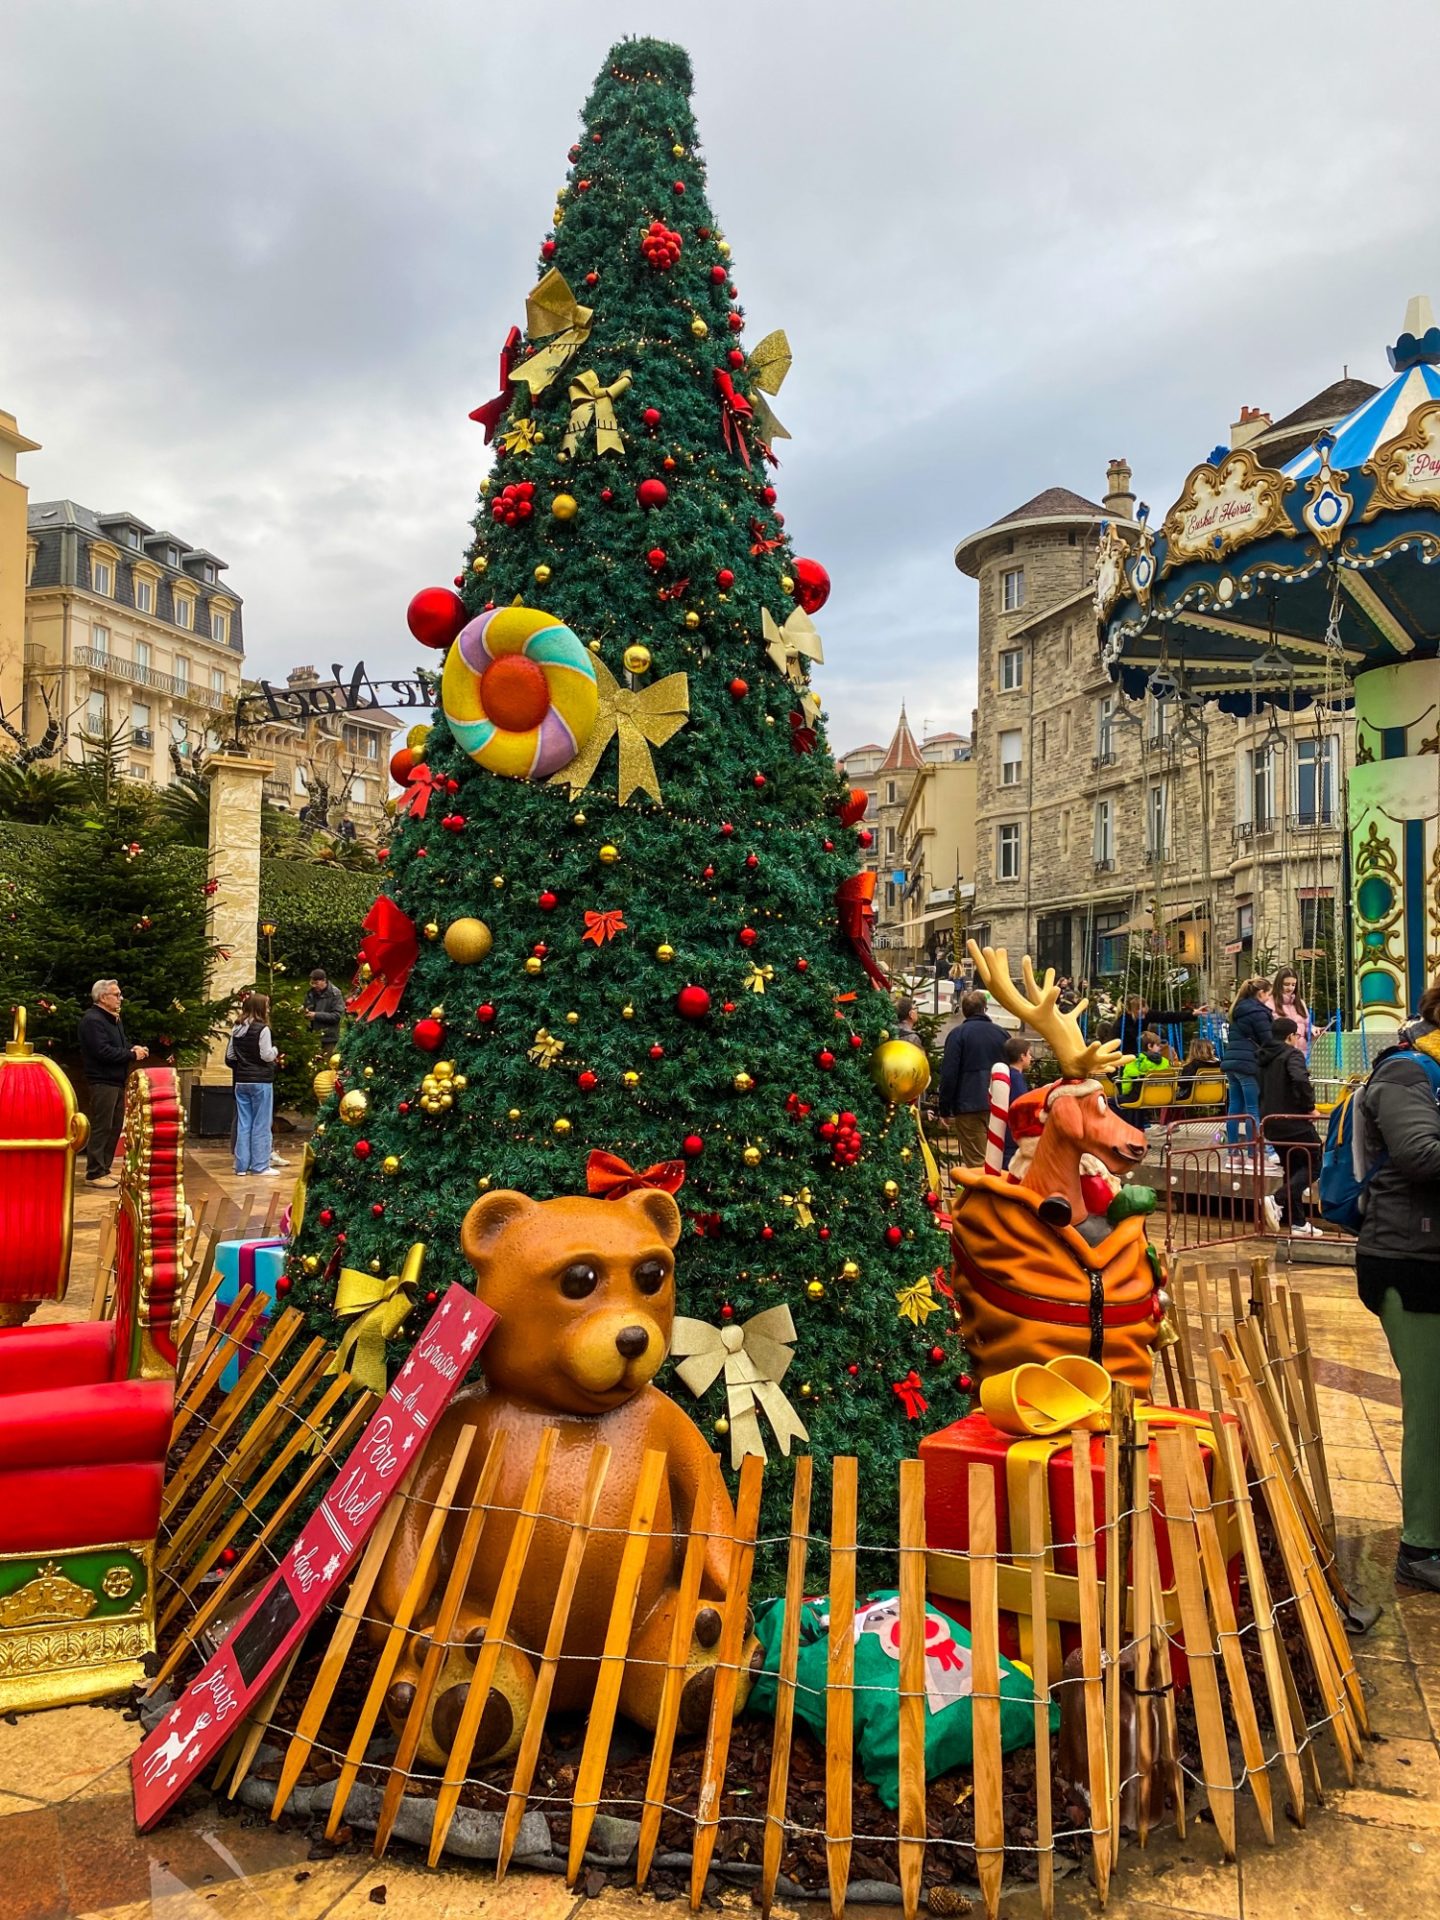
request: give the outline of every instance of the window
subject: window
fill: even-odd
[[[1067,625],[1064,630],[1064,659],[1067,666],[1073,664],[1073,626]]]
[[[1071,716],[1068,708],[1062,713],[1061,724],[1061,751],[1063,755],[1068,755],[1071,750]]]
[[[1249,820],[1255,832],[1265,832],[1273,829],[1275,816],[1275,751],[1269,744],[1247,751],[1245,757],[1249,807]]]
[[[1071,846],[1072,824],[1072,811],[1068,807],[1061,810],[1059,824],[1059,831],[1060,853],[1062,860],[1069,857]]]
[[[135,781],[148,781],[151,777],[149,767],[142,763],[130,763],[128,770],[128,777]]]
[[[893,857],[896,851],[896,829],[892,826],[886,828],[886,851],[887,857]]]
[[[214,564],[208,561],[203,564],[202,570],[204,579],[206,583],[214,583],[216,579],[216,570]]]
[[[99,653],[108,655],[110,642],[110,631],[106,625],[92,625],[91,632],[91,643],[93,650]]]
[[[1148,722],[1148,740],[1153,745],[1164,744],[1168,736],[1168,721],[1166,704],[1156,699],[1153,694],[1147,694]]]
[[[193,602],[188,598],[177,594],[173,597],[174,617],[176,625],[189,630],[193,625]]]
[[[1094,813],[1093,857],[1095,866],[1108,869],[1114,866],[1114,802],[1108,797],[1096,800]]]
[[[138,550],[140,546],[140,535],[138,530],[132,527],[126,529],[125,535],[126,545],[133,550]]]
[[[1303,889],[1299,897],[1299,916],[1302,947],[1313,952],[1330,953],[1333,949],[1335,928],[1334,921],[1334,900],[1330,890]]]
[[[174,675],[179,692],[188,692],[190,677],[190,662],[188,657],[177,653],[174,660]]]
[[[178,550],[175,546],[171,545],[166,547],[166,559],[167,565],[173,568],[178,567],[180,558]]]
[[[148,731],[151,726],[151,707],[146,703],[138,700],[132,702],[130,720],[132,730],[138,732],[143,730]]]
[[[1335,758],[1335,736],[1300,738],[1296,743],[1296,809],[1299,825],[1330,825],[1334,820]],[[1315,941],[1306,941],[1307,945],[1317,945]]]
[[[999,734],[999,757],[1001,785],[1007,787],[1019,786],[1022,778],[1022,733],[1020,729],[1008,729]]]
[[[896,783],[892,780],[887,782],[886,801],[887,805],[893,805],[896,801]]]
[[[997,849],[996,872],[998,881],[1018,880],[1020,876],[1020,824],[1008,823],[997,827]]]
[[[1001,603],[1003,612],[1013,612],[1021,609],[1024,604],[1024,567],[1005,569],[1001,575]]]
[[[1002,650],[999,657],[1000,675],[1000,687],[1002,691],[1020,690],[1023,685],[1023,650],[1019,648]]]
[[[1126,936],[1123,930],[1126,916],[1123,910],[1109,910],[1095,915],[1095,956],[1093,972],[1099,974],[1111,974],[1121,972],[1126,964]]]
[[[896,889],[893,881],[886,881],[886,903],[887,909],[893,909],[896,902]]]
[[[1163,857],[1167,850],[1167,796],[1164,782],[1156,782],[1149,787],[1146,818],[1147,832],[1146,854],[1148,858]]]
[[[302,798],[308,797],[308,789],[303,769],[297,766],[293,776],[293,789],[296,796]]]
[[[138,612],[149,614],[153,612],[154,600],[154,590],[152,581],[137,578],[134,582],[134,604]]]
[[[106,695],[103,690],[95,689],[90,692],[86,711],[85,730],[94,737],[104,736],[108,729],[108,712]]]
[[[1041,763],[1045,762],[1047,758],[1048,732],[1048,722],[1042,718],[1039,729],[1039,736],[1038,757]]]
[[[356,778],[351,782],[350,798],[353,805],[362,807],[369,804],[369,783],[363,778]]]
[[[134,658],[137,668],[146,671],[150,670],[152,659],[152,650],[149,642],[137,639],[133,645]]]
[[[225,693],[226,687],[225,677],[223,669],[212,666],[209,671],[210,686],[212,693],[222,697]]]
[[[1097,707],[1096,756],[1102,765],[1112,762],[1115,757],[1114,734],[1114,722],[1115,704],[1113,695],[1107,694],[1099,699]]]
[[[114,581],[113,567],[109,561],[92,559],[91,566],[91,581],[92,589],[95,593],[108,597],[112,594]]]
[[[215,642],[223,645],[228,643],[228,617],[225,613],[212,611],[211,618],[211,634]]]
[[[1253,946],[1254,930],[1254,908],[1252,902],[1237,904],[1236,938],[1243,949],[1249,949]]]

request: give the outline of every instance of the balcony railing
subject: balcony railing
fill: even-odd
[[[1103,768],[1114,764],[1116,760],[1116,755],[1113,748],[1106,747],[1097,752],[1092,758],[1091,763],[1092,771],[1098,771]]]
[[[75,648],[74,658],[77,665],[106,677],[149,688],[208,709],[219,709],[225,705],[227,696],[223,693],[137,663],[94,648]]]
[[[1113,871],[1115,863],[1113,857],[1096,856],[1093,861],[1094,871],[1099,872],[1106,872]]]

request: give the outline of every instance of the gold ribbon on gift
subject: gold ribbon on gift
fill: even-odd
[[[755,431],[759,439],[767,443],[779,438],[791,437],[772,411],[765,396],[777,394],[792,365],[792,353],[784,329],[776,329],[762,339],[749,354],[748,366],[751,382],[748,394],[754,417]]]
[[[921,1327],[931,1313],[939,1310],[940,1304],[933,1292],[930,1276],[926,1274],[912,1285],[897,1292],[895,1296],[898,1306],[898,1317]]]
[[[981,1381],[981,1409],[1000,1432],[1027,1437],[1046,1437],[1080,1428],[1101,1432],[1109,1430],[1112,1379],[1105,1367],[1082,1356],[1063,1356],[1045,1363],[1026,1363]]]
[[[788,1305],[781,1304],[756,1314],[742,1324],[716,1328],[703,1321],[680,1317],[675,1320],[671,1345],[677,1375],[697,1398],[706,1392],[723,1371],[727,1395],[732,1469],[738,1469],[745,1455],[767,1456],[759,1415],[763,1410],[783,1454],[789,1456],[792,1440],[808,1441],[808,1432],[781,1390],[781,1383],[794,1357],[792,1349],[797,1334]]]
[[[398,1275],[383,1277],[344,1267],[338,1277],[334,1306],[337,1316],[351,1321],[327,1370],[327,1375],[348,1371],[357,1384],[379,1395],[387,1388],[386,1344],[401,1328],[413,1304],[412,1295],[418,1287],[425,1257],[425,1243],[413,1244]]]
[[[689,715],[688,677],[683,673],[672,674],[648,686],[634,689],[620,687],[601,658],[592,655],[598,681],[599,711],[588,741],[575,759],[551,777],[551,784],[567,785],[573,798],[591,782],[600,760],[613,737],[619,739],[618,803],[623,806],[637,789],[660,801],[661,791],[650,747],[664,746],[685,724]]]
[[[593,423],[597,456],[610,452],[623,454],[625,443],[617,422],[613,404],[632,384],[632,374],[623,371],[609,386],[602,385],[594,369],[587,369],[571,382],[567,393],[572,407],[562,450],[569,457],[579,451]]]
[[[793,1208],[795,1213],[795,1225],[797,1229],[803,1229],[813,1225],[814,1218],[810,1203],[812,1196],[808,1187],[802,1187],[796,1194],[780,1194],[781,1203],[788,1208]]]
[[[528,386],[532,397],[541,394],[559,374],[589,337],[594,311],[580,304],[562,274],[552,267],[532,291],[526,301],[526,326],[531,340],[546,340],[550,343],[527,358],[519,359],[510,371],[511,382]]]
[[[752,962],[750,971],[743,983],[744,988],[758,994],[765,994],[768,984],[774,979],[774,969],[772,965]]]

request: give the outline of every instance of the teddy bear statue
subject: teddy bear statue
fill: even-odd
[[[410,1581],[426,1519],[460,1433],[473,1430],[470,1454],[430,1580],[385,1699],[387,1714],[398,1733],[410,1712],[468,1501],[493,1441],[501,1445],[499,1473],[452,1641],[427,1711],[417,1756],[432,1765],[444,1764],[454,1740],[522,1498],[544,1431],[558,1434],[530,1549],[473,1751],[476,1762],[506,1758],[520,1746],[563,1562],[595,1445],[612,1449],[565,1634],[550,1706],[560,1712],[584,1709],[593,1695],[634,1496],[646,1449],[664,1450],[668,1464],[641,1579],[620,1699],[621,1712],[653,1731],[670,1649],[685,1541],[697,1529],[709,1538],[679,1713],[683,1730],[704,1729],[712,1693],[735,1516],[714,1456],[695,1424],[652,1383],[669,1349],[675,1305],[673,1249],[681,1233],[680,1211],[668,1191],[644,1187],[617,1197],[562,1197],[540,1202],[514,1191],[489,1191],[468,1211],[460,1239],[480,1296],[500,1317],[480,1356],[486,1384],[461,1391],[436,1429],[378,1580],[381,1639]]]

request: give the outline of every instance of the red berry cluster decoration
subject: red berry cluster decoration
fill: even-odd
[[[506,525],[514,525],[530,519],[534,513],[533,496],[535,491],[534,482],[525,481],[506,485],[492,503],[492,519]]]
[[[668,270],[678,263],[682,249],[682,237],[680,233],[667,228],[661,220],[655,219],[650,224],[641,239],[641,251],[649,265],[656,271]]]
[[[463,830],[466,824],[465,816],[457,813],[449,813],[442,818],[441,825],[446,830],[457,833]]]
[[[837,1167],[853,1165],[859,1160],[863,1144],[863,1137],[853,1112],[843,1111],[832,1121],[823,1122],[817,1131],[820,1138],[830,1144],[832,1161]]]
[[[811,1110],[811,1103],[802,1101],[796,1092],[792,1092],[786,1097],[785,1108],[787,1114],[794,1118],[805,1118]]]

